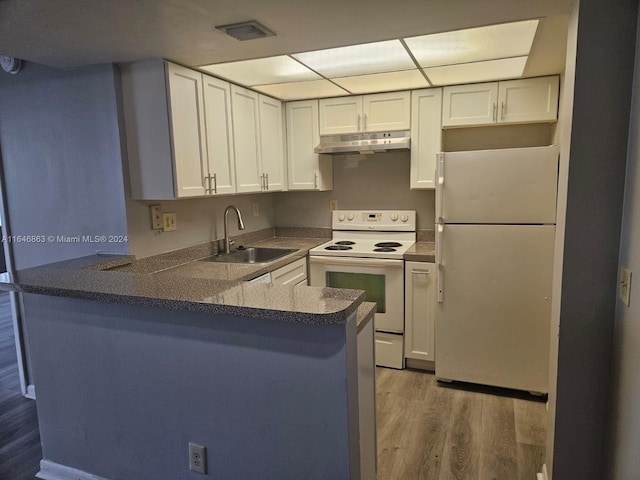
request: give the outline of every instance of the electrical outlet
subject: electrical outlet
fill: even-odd
[[[189,443],[189,469],[195,472],[205,474],[207,473],[207,468],[206,447],[190,442]]]
[[[252,204],[253,208],[253,216],[259,216],[259,205],[258,203],[254,203]]]
[[[625,267],[621,267],[620,272],[618,291],[619,297],[627,307],[630,305],[630,298],[632,273],[629,269]]]
[[[162,209],[161,205],[150,205],[151,225],[152,230],[158,230],[163,228],[163,224]]]
[[[330,212],[334,212],[333,211],[338,209],[338,200],[337,200],[333,199],[335,200],[330,200]]]
[[[177,229],[177,220],[176,213],[164,213],[163,216],[163,229],[165,232],[169,231],[173,231]]]

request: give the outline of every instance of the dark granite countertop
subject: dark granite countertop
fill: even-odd
[[[418,241],[411,247],[405,252],[403,258],[407,261],[427,262],[434,263],[435,261],[435,242],[428,242]]]
[[[375,312],[376,312],[377,304],[373,302],[364,302],[359,305],[357,312],[357,319],[356,323],[358,332],[371,320],[373,320]]]
[[[95,255],[19,271],[11,277],[7,274],[0,274],[0,289],[39,294],[92,300],[113,303],[144,305],[177,310],[199,311],[214,314],[226,314],[318,325],[344,323],[355,312],[364,299],[364,291],[353,290],[254,283],[244,281],[278,268],[306,255],[310,248],[325,242],[326,238],[289,238],[275,237],[251,243],[255,246],[298,249],[298,250],[267,265],[228,264],[196,261],[211,254],[195,247],[139,260],[131,256]]]

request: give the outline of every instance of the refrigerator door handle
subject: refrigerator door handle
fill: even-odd
[[[443,197],[444,175],[444,161],[445,153],[437,153],[436,170],[436,176],[437,180],[436,189],[436,223],[444,223],[443,216],[443,208],[442,203]]]
[[[436,276],[437,298],[438,303],[443,303],[443,284],[442,280],[444,271],[442,263],[442,249],[443,247],[442,238],[444,227],[445,226],[441,224],[437,224],[436,236],[436,265],[437,269]]]

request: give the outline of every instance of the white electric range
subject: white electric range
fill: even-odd
[[[378,303],[375,318],[376,340],[376,365],[404,369],[404,348],[403,344],[404,322],[404,265],[403,254],[416,242],[416,212],[404,210],[378,210],[358,211],[335,210],[332,215],[333,239],[310,250],[309,264],[310,268],[310,285],[365,290],[366,300]]]

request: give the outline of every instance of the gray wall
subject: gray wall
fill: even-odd
[[[7,223],[13,235],[75,236],[80,235],[127,235],[119,132],[117,119],[114,70],[110,64],[63,71],[27,62],[18,75],[0,74],[0,142],[9,216]],[[19,269],[95,253],[99,251],[128,252],[128,243],[65,243],[48,241],[44,243],[12,243],[15,266]]]
[[[611,466],[608,478],[621,479],[637,478],[640,471],[640,458],[637,453],[640,443],[640,375],[637,370],[640,365],[640,277],[636,276],[631,286],[631,303],[628,307],[618,300],[616,307],[616,323],[615,327],[613,372],[614,378],[612,403],[613,413],[612,417]],[[640,185],[640,69],[635,69],[632,108],[626,176],[625,194],[620,252],[620,265],[630,268],[637,276],[640,272]],[[640,41],[636,42],[636,65],[640,65]]]
[[[434,229],[435,194],[433,190],[410,190],[410,152],[392,152],[371,155],[346,155],[334,156],[333,165],[334,189],[327,192],[290,192],[274,194],[275,226],[315,227],[331,228],[330,200],[337,199],[339,209],[417,209],[418,229]]]
[[[558,376],[555,425],[554,438],[553,479],[601,480],[605,477],[606,432],[608,428],[611,361],[617,278],[617,271],[633,70],[634,66],[637,1],[600,2],[595,0],[580,0],[576,68],[567,202],[559,334]]]
[[[155,202],[147,201],[138,201],[130,199],[130,190],[127,186],[127,216],[130,252],[140,258],[224,238],[223,215],[226,206],[232,204],[237,206],[241,212],[246,229],[243,233],[274,227],[274,219],[272,194],[243,195]],[[151,230],[149,205],[160,204],[164,212],[177,212],[177,230],[168,232]],[[236,214],[232,211],[229,215],[229,231],[232,238],[238,233]],[[253,203],[258,203],[259,215],[253,216]]]
[[[355,316],[345,325],[310,326],[306,324],[114,304],[27,294],[30,336],[34,346],[33,360],[38,388],[38,413],[44,459],[110,479],[163,480],[212,479],[351,479],[349,472],[349,441],[357,438],[357,419],[350,435],[347,389],[358,385],[347,365],[347,351],[356,349]],[[209,475],[188,472],[187,443],[194,442],[207,447]]]

